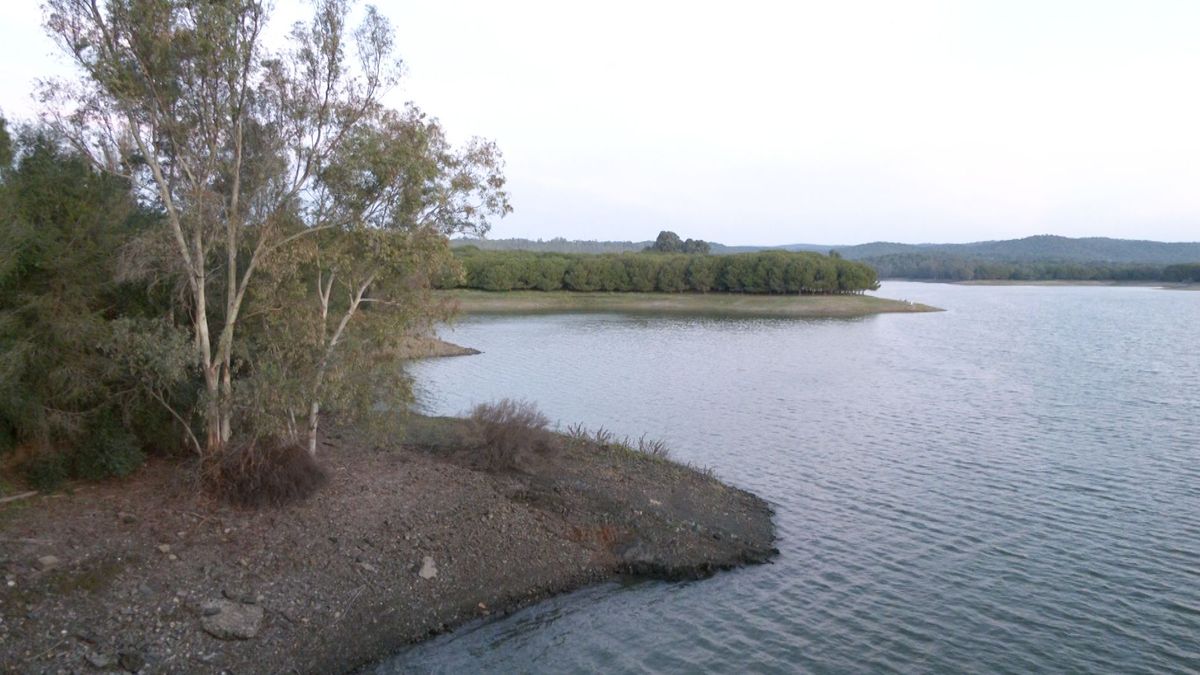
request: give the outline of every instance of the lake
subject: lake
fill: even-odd
[[[449,340],[484,351],[478,356],[427,361],[413,367],[426,412],[460,414],[476,403],[510,396],[534,401],[554,420],[666,440],[676,458],[712,467],[723,480],[755,492],[775,505],[780,555],[774,564],[733,571],[702,582],[607,584],[554,599],[499,620],[476,623],[403,652],[377,668],[377,672],[782,672],[1155,672],[1200,670],[1200,293],[1129,287],[966,286],[888,282],[878,294],[946,308],[942,313],[873,316],[849,320],[727,320],[588,315],[471,318],[443,334]]]

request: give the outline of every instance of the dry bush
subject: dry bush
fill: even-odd
[[[232,444],[221,453],[205,462],[203,473],[205,487],[217,497],[238,505],[254,507],[282,504],[307,498],[327,482],[329,476],[312,455],[296,442],[281,442],[273,437],[237,444]]]
[[[523,461],[534,457],[547,455],[557,447],[556,436],[548,430],[549,420],[531,402],[503,399],[499,402],[476,405],[470,416],[471,444],[478,452],[478,458],[485,468],[495,471],[517,469]]]
[[[588,431],[584,425],[580,424],[569,425],[566,436],[575,444],[592,445],[603,450],[619,450],[627,452],[636,452],[660,460],[670,460],[671,453],[669,448],[663,440],[648,439],[645,433],[635,442],[629,437],[620,438],[610,431],[602,427],[593,432]]]
[[[659,440],[647,439],[645,433],[639,438],[637,451],[664,460],[670,458],[670,450],[663,440]]]

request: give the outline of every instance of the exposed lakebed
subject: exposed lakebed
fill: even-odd
[[[468,319],[443,337],[485,352],[469,358],[425,362],[414,368],[429,413],[457,413],[478,402],[511,395],[536,401],[552,419],[666,439],[680,459],[714,467],[719,476],[774,503],[781,554],[773,565],[745,568],[704,582],[600,586],[435,639],[378,666],[381,672],[718,670],[723,671],[1180,671],[1200,666],[1200,358],[1195,342],[1200,295],[1144,288],[988,287],[887,283],[880,293],[948,309],[942,313],[821,320],[657,319],[606,314]]]

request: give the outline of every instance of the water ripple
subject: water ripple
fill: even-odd
[[[682,459],[714,467],[721,477],[766,497],[776,506],[781,555],[774,565],[743,570],[703,583],[610,585],[588,590],[438,638],[377,667],[380,672],[1127,672],[1200,671],[1200,351],[1192,347],[1200,315],[1200,293],[1171,293],[1139,288],[1031,288],[888,284],[884,293],[944,307],[947,313],[832,321],[658,320],[601,315],[489,319],[465,321],[450,339],[485,350],[482,356],[422,364],[415,369],[430,411],[455,414],[480,401],[511,395],[536,400],[552,418],[664,438]]]

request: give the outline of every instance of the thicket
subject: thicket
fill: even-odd
[[[358,27],[349,26],[350,0],[317,0],[310,22],[297,24],[278,50],[262,43],[269,3],[251,0],[202,4],[181,0],[46,1],[46,29],[77,68],[78,78],[43,86],[44,125],[14,132],[0,120],[0,469],[21,466],[31,481],[45,487],[65,478],[128,474],[147,453],[180,451],[198,455],[202,484],[240,503],[304,495],[321,477],[301,455],[314,456],[319,422],[330,409],[349,422],[386,422],[411,399],[392,347],[445,316],[447,308],[430,293],[431,279],[458,275],[448,236],[486,233],[490,219],[510,212],[500,153],[481,138],[453,147],[439,123],[412,105],[394,111],[379,101],[401,73],[389,23],[370,6]]]
[[[462,277],[440,279],[441,288],[467,288],[491,291],[531,290],[550,291],[665,292],[718,292],[768,294],[825,294],[858,293],[879,288],[875,270],[862,263],[809,252],[771,251],[720,256],[660,253],[586,254],[539,253],[520,251],[484,251],[471,247],[458,247],[454,252],[466,273]]]

